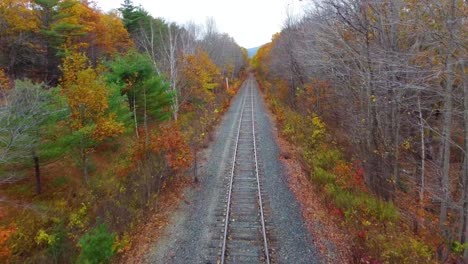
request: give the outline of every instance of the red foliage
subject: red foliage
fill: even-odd
[[[171,168],[175,170],[186,168],[190,166],[193,158],[192,153],[186,139],[182,134],[179,127],[173,124],[172,125],[162,126],[159,133],[151,137],[151,142],[149,147],[156,153],[160,153],[163,152],[168,163]]]
[[[335,207],[333,204],[329,204],[328,208],[331,215],[337,216],[342,218],[343,216],[344,218],[344,213],[342,209]]]
[[[355,172],[354,177],[355,181],[361,189],[363,191],[367,191],[364,180],[364,176],[365,172],[359,160],[354,160],[353,165]]]
[[[366,235],[365,231],[360,231],[357,233],[357,237],[360,239],[365,240],[367,239],[367,233]]]
[[[364,182],[364,171],[361,166],[359,161],[355,161],[351,164],[340,161],[333,169],[333,173],[337,176],[336,181],[338,185],[344,189],[361,191],[368,192]]]

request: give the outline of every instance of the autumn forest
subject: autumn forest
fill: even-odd
[[[251,111],[256,172],[259,194],[267,192],[271,163],[280,164],[282,181],[298,205],[298,214],[304,223],[308,245],[319,253],[303,263],[466,263],[468,256],[468,7],[464,0],[339,0],[305,1],[309,5],[300,15],[287,13],[280,31],[252,57],[231,36],[218,30],[215,18],[207,18],[205,24],[178,24],[153,16],[144,7],[125,0],[117,10],[103,12],[94,1],[62,0],[1,0],[0,5],[0,263],[160,263],[147,256],[158,240],[171,236],[168,228],[174,220],[202,222],[186,209],[215,211],[207,200],[218,198],[203,188],[212,189],[208,179],[217,176],[210,168],[210,156],[223,157],[219,172],[233,147],[222,135],[234,136],[237,126],[226,119],[240,117],[237,135],[239,141],[244,112]],[[272,263],[289,263],[282,254],[280,221],[269,221],[276,213],[267,214],[268,239],[273,238]],[[278,208],[274,199],[284,200],[282,192],[271,191],[266,200],[257,202],[272,211]],[[274,143],[263,143],[262,121],[273,126]],[[235,175],[237,141],[233,153],[231,186]],[[279,153],[270,161],[260,159],[277,148]],[[166,252],[178,264],[178,250]],[[266,248],[266,257],[260,257],[259,263],[269,263],[269,252]],[[184,264],[196,258],[184,255]],[[255,97],[257,87],[260,95],[258,106]],[[212,236],[212,230],[199,236]],[[261,119],[264,111],[268,121]],[[224,264],[224,245],[221,258]]]

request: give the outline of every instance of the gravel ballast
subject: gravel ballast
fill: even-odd
[[[237,122],[240,112],[242,94],[248,90],[242,87],[239,93],[234,99],[217,130],[214,141],[204,153],[206,160],[199,163],[199,183],[193,188],[188,188],[185,192],[185,198],[169,221],[163,236],[157,240],[146,258],[147,263],[215,263],[209,261],[210,250],[216,218],[215,211],[223,201],[223,185],[225,169],[231,161]],[[278,158],[279,150],[273,134],[273,127],[268,117],[265,106],[258,89],[255,90],[257,100],[255,106],[257,147],[260,170],[262,174],[263,190],[267,195],[267,203],[271,210],[270,214],[272,229],[276,242],[275,251],[276,257],[274,262],[283,263],[322,263],[321,258],[306,227],[298,204],[288,187],[282,166]]]

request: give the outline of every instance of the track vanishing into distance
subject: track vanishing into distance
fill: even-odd
[[[193,264],[249,263],[283,263],[304,264],[323,263],[304,222],[301,209],[288,186],[288,178],[279,159],[279,150],[274,133],[275,129],[270,119],[254,76],[252,74],[243,84],[215,132],[214,141],[202,152],[198,166],[199,182],[192,188],[187,188],[184,192],[184,200],[179,205],[178,209],[172,214],[164,231],[145,258],[144,263],[184,263]]]
[[[271,251],[269,244],[265,216],[264,203],[257,154],[255,111],[256,94],[253,90],[255,86],[251,77],[245,84],[247,91],[243,94],[239,117],[237,121],[237,132],[235,136],[231,162],[227,164],[225,182],[225,198],[220,206],[218,219],[216,227],[222,227],[219,239],[214,235],[214,252],[217,252],[217,263],[271,263]],[[216,244],[220,246],[216,251]]]

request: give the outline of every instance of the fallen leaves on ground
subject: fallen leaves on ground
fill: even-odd
[[[184,199],[184,189],[192,183],[193,179],[191,177],[184,176],[176,177],[168,183],[162,191],[154,208],[149,214],[148,220],[137,227],[135,231],[132,235],[132,245],[130,249],[117,259],[116,263],[126,264],[127,263],[142,263],[145,257],[148,253],[151,247],[159,237],[163,235],[164,229],[168,223],[171,214],[176,210],[182,199]]]

